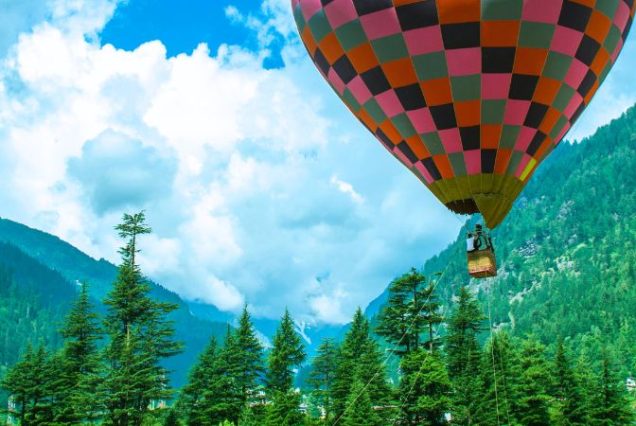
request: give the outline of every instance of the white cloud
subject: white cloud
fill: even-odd
[[[364,202],[364,198],[356,191],[350,183],[340,180],[337,176],[333,175],[330,180],[331,184],[335,186],[339,191],[350,196],[352,200],[356,203],[360,203]]]

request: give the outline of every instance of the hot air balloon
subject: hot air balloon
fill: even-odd
[[[349,109],[386,148],[418,177],[446,207],[459,214],[481,213],[488,227],[494,228],[503,220],[517,197],[542,161],[562,139],[586,107],[615,62],[630,29],[636,7],[633,0],[291,0],[294,16],[301,38],[315,65]]]

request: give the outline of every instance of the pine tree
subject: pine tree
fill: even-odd
[[[294,374],[294,368],[300,366],[304,361],[306,357],[303,344],[300,337],[294,329],[293,321],[287,309],[273,338],[273,346],[268,358],[268,367],[266,375],[267,388],[270,393],[277,392],[285,393],[292,387]]]
[[[219,377],[205,393],[205,397],[210,399],[213,403],[207,408],[206,415],[211,419],[215,421],[221,421],[217,419],[230,419],[235,422],[238,420],[239,415],[246,406],[245,399],[241,386],[237,378],[237,374],[240,373],[238,365],[238,360],[240,356],[240,349],[237,344],[234,332],[228,324],[224,340],[223,346],[219,354],[218,363],[215,369],[215,375]]]
[[[191,370],[188,383],[184,387],[181,393],[177,406],[186,419],[188,424],[197,425],[203,425],[207,424],[214,425],[218,424],[218,416],[213,416],[211,405],[215,404],[217,395],[211,395],[210,393],[215,387],[216,382],[220,379],[217,373],[219,358],[219,350],[216,339],[212,337],[208,345],[202,354],[201,354],[197,363]]]
[[[356,376],[346,403],[347,408],[343,415],[341,424],[344,426],[379,426],[383,424],[381,419],[373,408],[367,388],[361,379]]]
[[[239,394],[241,408],[245,406],[254,392],[257,386],[257,382],[264,372],[263,365],[263,348],[256,336],[249,312],[245,305],[239,321],[239,327],[233,335],[231,340],[226,343],[225,352],[228,372],[235,387]],[[234,353],[227,353],[231,350]],[[241,410],[238,410],[237,417]]]
[[[424,275],[412,268],[410,272],[394,280],[389,287],[389,301],[381,311],[377,333],[385,338],[396,347],[394,352],[399,355],[403,355],[424,345],[433,350],[438,340],[435,335],[435,325],[441,323],[442,319],[438,312],[439,304],[434,293],[434,283],[426,284],[426,279]],[[423,332],[427,335],[427,339],[422,339]]]
[[[53,415],[52,411],[54,372],[53,365],[50,361],[48,352],[42,344],[35,350],[29,345],[21,359],[7,372],[0,384],[0,388],[5,389],[16,404],[18,409],[18,418],[21,425],[36,425],[53,423]]]
[[[163,426],[180,426],[181,424],[177,411],[173,408],[169,410],[163,421]]]
[[[402,374],[399,392],[400,396],[401,418],[404,425],[422,425],[439,426],[447,424],[445,416],[451,410],[451,383],[445,366],[437,352],[429,352],[422,349],[412,352],[403,357],[400,366]]]
[[[549,405],[550,398],[548,392],[551,380],[549,367],[546,360],[544,350],[544,346],[533,338],[531,338],[523,342],[521,357],[521,364],[522,372],[518,398],[520,411],[519,416],[519,420],[521,424],[529,426],[544,426],[550,424]]]
[[[461,287],[455,309],[448,319],[448,333],[445,346],[447,357],[448,373],[452,380],[454,390],[453,419],[455,423],[469,425],[474,423],[477,407],[480,402],[479,393],[481,384],[479,380],[481,352],[477,338],[478,334],[483,330],[483,322],[485,318],[476,299],[465,287]]]
[[[122,259],[117,278],[110,293],[105,302],[108,307],[108,314],[105,320],[105,328],[111,340],[105,351],[108,368],[104,384],[104,390],[108,395],[106,402],[106,422],[116,425],[140,425],[152,400],[168,399],[172,395],[168,385],[168,371],[162,366],[161,361],[180,352],[180,344],[173,340],[174,330],[171,322],[164,318],[177,307],[173,304],[153,301],[149,296],[149,286],[145,281],[136,262],[136,256],[139,251],[137,241],[140,236],[152,232],[145,222],[145,214],[141,212],[133,215],[124,214],[123,223],[116,227],[120,237],[127,242],[120,250]]]
[[[555,382],[555,395],[559,413],[558,420],[561,425],[568,426],[587,425],[589,422],[585,405],[585,401],[581,393],[580,388],[570,364],[564,345],[563,338],[558,338],[553,370]]]
[[[312,362],[312,366],[308,381],[312,388],[318,404],[324,409],[324,416],[327,422],[331,419],[333,411],[333,402],[331,398],[331,394],[334,383],[334,377],[337,365],[338,348],[333,339],[324,339],[318,349],[317,353]]]
[[[632,424],[634,417],[634,413],[626,397],[626,391],[623,384],[616,374],[612,365],[613,361],[608,351],[604,349],[602,354],[601,365],[601,370],[598,376],[594,394],[592,397],[592,424],[606,426],[615,426]]]
[[[390,394],[386,379],[386,373],[382,356],[377,345],[369,335],[369,324],[359,307],[355,314],[350,328],[346,335],[337,355],[337,365],[334,376],[331,396],[335,419],[342,418],[356,373],[360,372],[359,379],[368,384],[367,389],[372,405],[382,406],[386,404]]]
[[[521,377],[521,366],[516,341],[510,338],[507,333],[501,331],[492,335],[483,349],[479,380],[481,390],[478,394],[479,401],[475,418],[475,424],[483,425],[504,424],[518,424],[519,410],[519,392]]]
[[[300,426],[304,424],[304,417],[299,408],[301,401],[301,397],[299,393],[293,390],[282,391],[274,390],[271,394],[271,401],[267,408],[264,426]]]
[[[103,369],[98,348],[98,342],[101,338],[98,317],[90,300],[88,290],[88,285],[83,283],[79,295],[67,317],[61,333],[65,340],[64,346],[56,364],[56,372],[58,376],[55,385],[55,396],[54,415],[56,423],[65,424],[74,424],[82,422],[91,422],[99,416],[101,395],[96,391],[101,383]]]

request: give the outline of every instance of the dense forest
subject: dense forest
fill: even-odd
[[[635,422],[632,373],[636,368],[636,271],[634,266],[636,231],[636,108],[578,144],[560,146],[539,170],[508,217],[493,234],[499,267],[497,278],[475,281],[466,276],[464,235],[480,218],[469,219],[455,242],[423,266],[400,274],[364,312],[358,310],[350,323],[335,339],[325,338],[311,358],[289,312],[284,312],[268,348],[264,347],[247,307],[233,327],[192,319],[177,298],[170,296],[144,277],[135,260],[139,238],[149,231],[142,214],[127,215],[117,229],[124,242],[119,268],[93,269],[87,282],[71,281],[85,265],[68,250],[48,250],[32,241],[0,243],[0,384],[10,402],[3,414],[15,423],[32,424],[301,425],[627,425]],[[188,350],[191,368],[187,380],[171,380],[174,360],[182,356]],[[198,332],[199,342],[184,342],[184,322]]]
[[[7,414],[12,422],[27,425],[95,423],[121,425],[347,425],[552,425],[628,425],[635,419],[630,396],[620,375],[613,352],[599,340],[602,356],[596,360],[574,350],[571,343],[559,338],[552,353],[536,337],[516,338],[503,331],[496,331],[468,287],[461,287],[450,310],[444,313],[436,293],[437,279],[429,280],[415,268],[391,282],[388,299],[373,328],[359,308],[342,342],[325,338],[311,364],[307,388],[294,388],[294,377],[299,366],[306,361],[306,352],[288,311],[283,314],[271,348],[266,352],[255,335],[250,313],[244,308],[237,329],[228,328],[222,343],[213,337],[190,373],[189,382],[177,393],[170,388],[161,360],[176,354],[180,349],[171,323],[163,318],[176,306],[152,300],[136,261],[137,237],[149,231],[140,215],[127,216],[118,229],[127,242],[122,249],[122,261],[116,283],[105,301],[109,308],[104,318],[99,318],[88,297],[87,284],[83,285],[60,331],[64,341],[62,349],[52,352],[42,345],[27,348],[19,361],[10,368],[0,384],[11,396]],[[387,369],[389,358],[399,362],[398,376],[392,379]]]
[[[492,232],[498,264],[498,276],[488,280],[470,280],[466,273],[465,252],[465,235],[480,219],[474,217],[463,227],[457,239],[445,250],[425,263],[423,270],[426,275],[443,272],[437,291],[443,306],[449,306],[461,286],[467,286],[475,293],[482,304],[490,309],[494,327],[520,337],[532,334],[553,351],[560,336],[579,350],[587,352],[592,359],[599,359],[602,345],[609,346],[615,355],[623,378],[636,371],[636,214],[636,108],[631,108],[622,117],[599,129],[592,137],[572,145],[564,143],[555,150],[537,172],[504,222]],[[388,298],[388,290],[365,310],[367,317],[374,318]]]

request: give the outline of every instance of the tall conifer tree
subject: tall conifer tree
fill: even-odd
[[[294,373],[294,369],[298,367],[304,362],[306,355],[301,338],[295,330],[293,321],[287,309],[286,309],[279,326],[273,338],[273,347],[269,354],[268,361],[268,367],[266,375],[267,391],[274,392],[276,391],[284,393],[291,389],[293,383]]]
[[[605,426],[615,426],[632,424],[634,417],[634,412],[627,398],[624,384],[618,377],[613,365],[613,360],[607,349],[603,348],[600,370],[591,400],[592,423]]]
[[[485,318],[476,299],[465,287],[461,287],[458,296],[456,306],[448,320],[448,331],[445,348],[447,355],[448,373],[452,380],[454,389],[454,423],[470,425],[474,423],[477,409],[480,400],[479,395],[481,384],[479,380],[481,361],[481,352],[477,338],[478,334],[482,331]]]
[[[435,335],[435,326],[443,321],[438,312],[439,303],[434,292],[434,283],[428,283],[424,275],[413,268],[410,272],[394,280],[389,287],[389,301],[381,311],[377,332],[395,346],[395,352],[399,355],[403,355],[424,346],[432,351],[438,340]]]
[[[60,423],[74,424],[94,421],[102,410],[101,401],[103,395],[95,391],[100,388],[103,372],[103,368],[98,347],[98,342],[101,338],[97,315],[90,300],[88,292],[88,284],[83,283],[79,295],[67,317],[61,333],[65,340],[64,346],[58,359],[59,363],[56,368],[58,377],[56,381],[56,402],[54,408],[55,422]]]
[[[256,335],[247,306],[245,306],[239,319],[239,326],[232,338],[229,345],[226,345],[226,349],[228,371],[239,392],[241,404],[242,408],[248,403],[250,396],[255,392],[258,380],[262,377],[264,372],[263,361],[263,348]],[[235,352],[231,354],[227,352],[231,350]]]
[[[177,307],[173,304],[153,301],[149,296],[150,287],[145,280],[136,261],[136,256],[139,252],[138,238],[152,230],[146,225],[144,212],[131,215],[125,213],[122,223],[116,227],[120,237],[125,240],[125,244],[120,250],[122,260],[115,283],[105,302],[108,307],[108,314],[105,320],[105,328],[110,338],[105,354],[108,366],[104,389],[108,395],[106,402],[106,412],[107,422],[116,425],[141,425],[151,401],[170,398],[171,394],[168,384],[168,371],[160,364],[165,358],[177,354],[180,350],[180,344],[173,340],[174,330],[171,322],[165,317]]]
[[[379,426],[383,425],[382,420],[374,409],[371,402],[367,388],[360,378],[356,377],[352,385],[350,394],[347,400],[347,409],[342,418],[342,426]]]
[[[555,387],[554,391],[559,412],[558,417],[559,423],[565,426],[576,426],[589,424],[589,419],[584,398],[566,352],[563,339],[559,338],[557,345],[553,368]]]
[[[519,420],[521,424],[529,426],[542,426],[550,424],[549,407],[550,396],[548,394],[551,382],[550,370],[545,355],[545,347],[532,337],[523,343],[521,355],[521,370],[522,368],[521,380],[518,397],[520,413],[519,414]]]
[[[445,366],[439,356],[439,352],[430,352],[422,349],[410,353],[403,358],[400,367],[402,374],[399,391],[400,395],[401,419],[403,424],[416,426],[424,424],[432,426],[439,426],[447,424],[445,416],[451,410],[451,383]]]
[[[225,419],[214,415],[212,406],[218,403],[219,396],[213,393],[215,386],[220,379],[217,371],[219,362],[219,350],[216,339],[212,337],[208,345],[191,371],[189,377],[189,381],[183,388],[177,405],[182,415],[186,419],[188,424],[195,425],[216,425],[218,421]]]
[[[312,362],[312,366],[308,382],[314,390],[314,394],[319,405],[323,407],[325,420],[329,422],[332,416],[333,410],[333,402],[331,396],[337,364],[338,348],[333,339],[328,338],[323,340],[317,351],[317,353]]]
[[[343,342],[338,351],[336,372],[335,372],[331,397],[334,404],[334,417],[337,419],[342,417],[347,405],[347,401],[357,372],[359,372],[358,379],[365,383],[372,405],[378,406],[385,405],[390,396],[389,388],[386,381],[386,372],[383,360],[377,344],[370,336],[368,320],[364,316],[359,307],[355,314],[350,328],[345,337]]]

